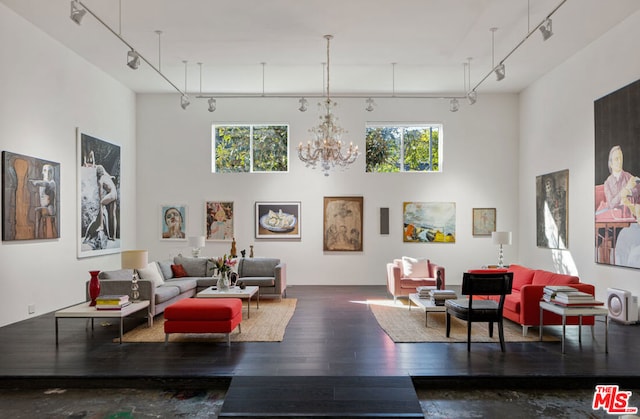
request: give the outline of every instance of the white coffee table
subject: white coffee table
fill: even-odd
[[[409,295],[409,310],[411,310],[412,303],[414,304],[425,312],[425,327],[427,327],[428,314],[431,312],[446,312],[446,308],[443,304],[442,306],[436,305],[429,298],[423,299],[419,298],[419,294],[414,293]]]
[[[561,316],[562,318],[562,353],[565,354],[565,343],[566,317],[579,316],[579,342],[581,342],[582,318],[584,316],[605,316],[605,353],[608,353],[608,308],[601,306],[587,306],[577,307],[573,306],[569,307],[556,304],[544,301],[540,301],[540,316],[539,337],[542,341],[543,333],[543,312],[544,310],[552,312]],[[593,330],[593,325],[592,328],[592,336],[594,335]]]
[[[247,318],[250,318],[250,302],[252,297],[257,294],[257,303],[256,308],[259,309],[259,301],[260,295],[258,286],[246,286],[244,290],[237,286],[234,286],[225,291],[217,290],[216,287],[209,287],[202,291],[196,294],[196,297],[201,298],[238,298],[247,300]]]
[[[123,329],[123,322],[124,318],[147,307],[148,313],[148,325],[150,328],[153,324],[153,317],[150,310],[150,303],[147,299],[143,301],[133,302],[127,306],[119,310],[99,310],[94,306],[89,306],[90,302],[86,302],[75,305],[55,312],[55,327],[56,345],[58,345],[58,332],[59,328],[58,321],[59,318],[84,318],[91,319],[91,327],[93,331],[95,318],[119,318],[120,322],[119,333],[120,343],[122,343]]]

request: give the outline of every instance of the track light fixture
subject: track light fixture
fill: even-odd
[[[448,109],[452,112],[457,112],[459,109],[459,102],[456,98],[452,98],[450,101],[450,109]]]
[[[134,50],[133,49],[129,51],[128,50],[127,59],[127,64],[130,68],[135,70],[139,68],[140,62],[140,57],[138,53]]]
[[[374,99],[370,97],[371,98],[367,98],[366,101],[367,105],[365,109],[366,111],[371,112],[374,110],[374,106],[375,104]]]
[[[87,12],[80,4],[77,0],[73,0],[70,4],[71,8],[70,15],[71,20],[75,22],[76,24],[80,25],[82,20],[84,16]]]
[[[551,18],[547,18],[539,27],[539,31],[540,30],[542,34],[543,40],[544,41],[548,40],[553,34],[552,27],[552,20]]]
[[[300,112],[304,112],[307,111],[308,100],[303,97],[299,100],[300,105],[298,109]]]
[[[183,95],[181,97],[180,107],[181,105],[182,109],[186,109],[190,104],[190,101],[188,97],[189,96]]]
[[[496,75],[496,80],[499,81],[503,80],[505,77],[505,67],[504,63],[500,63],[495,69],[494,71]]]
[[[476,103],[477,99],[477,92],[474,90],[467,92],[467,98],[469,105],[472,105]]]
[[[209,98],[208,101],[208,111],[210,112],[214,112],[216,109],[216,99],[214,98]]]

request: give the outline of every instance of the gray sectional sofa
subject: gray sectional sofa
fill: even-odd
[[[152,262],[144,269],[138,270],[140,299],[151,301],[151,312],[154,316],[163,312],[167,306],[184,298],[192,297],[198,292],[210,286],[216,286],[215,267],[212,261],[206,258],[196,258],[177,256],[173,260]],[[260,296],[286,296],[286,264],[281,263],[279,259],[267,258],[240,258],[236,267],[238,271],[238,277],[247,285],[258,285],[260,289]],[[128,269],[100,272],[101,295],[130,295],[133,270]],[[187,274],[186,277],[175,278],[171,265],[182,265]],[[87,280],[87,298],[89,300]]]

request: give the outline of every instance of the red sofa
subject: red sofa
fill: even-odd
[[[506,271],[513,272],[513,280],[512,293],[506,296],[504,305],[503,316],[523,326],[523,336],[527,334],[528,326],[540,326],[540,314],[539,303],[543,295],[543,290],[546,285],[567,285],[595,296],[595,288],[592,284],[581,283],[577,276],[555,273],[549,271],[532,269],[519,265],[510,265]],[[561,316],[544,310],[543,319],[543,325],[562,325],[562,320]],[[582,325],[594,325],[594,317],[583,317]],[[566,323],[575,325],[579,324],[579,317],[568,317]],[[496,298],[494,295],[480,298]]]

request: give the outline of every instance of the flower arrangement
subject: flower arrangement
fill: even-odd
[[[224,275],[222,276],[227,276],[228,274],[237,263],[237,259],[228,258],[226,254],[222,257],[214,258],[210,259],[214,264],[219,274]]]

